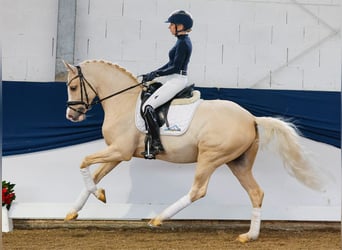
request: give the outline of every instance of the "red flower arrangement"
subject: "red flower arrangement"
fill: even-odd
[[[14,192],[14,188],[15,184],[11,184],[10,182],[2,181],[2,206],[7,206],[5,207],[9,210],[13,201],[14,199],[15,201],[16,196]]]

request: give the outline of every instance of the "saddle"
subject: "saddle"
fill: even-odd
[[[194,97],[194,84],[193,84],[189,86],[180,91],[176,96],[164,104],[159,107],[155,110],[157,117],[159,127],[162,127],[165,123],[166,127],[170,127],[168,119],[168,113],[171,103],[173,103],[180,104],[183,99],[189,100]],[[158,82],[153,82],[144,88],[142,92],[140,98],[141,100],[140,113],[143,118],[143,112],[142,107],[145,102],[156,90],[162,86],[162,83]],[[189,101],[185,103],[191,103],[191,101]]]

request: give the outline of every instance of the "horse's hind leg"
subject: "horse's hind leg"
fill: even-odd
[[[205,196],[206,195],[209,179],[212,174],[217,167],[222,164],[215,164],[214,159],[206,161],[200,160],[199,159],[196,169],[194,181],[189,193],[184,196],[180,199],[167,208],[160,214],[149,222],[149,225],[153,227],[160,226],[164,220],[168,219],[172,217],[180,211],[195,201]]]
[[[256,155],[258,148],[258,144],[256,140],[249,149],[241,156],[237,159],[233,161],[228,163],[229,166],[234,175],[236,176],[241,184],[247,192],[249,196],[253,206],[252,216],[250,228],[248,232],[244,234],[239,235],[237,240],[244,243],[252,240],[256,240],[259,236],[261,219],[261,208],[264,194],[262,190],[257,183],[253,176],[252,172],[252,168]]]

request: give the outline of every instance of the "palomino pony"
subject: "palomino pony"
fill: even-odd
[[[168,219],[195,201],[206,195],[209,179],[213,173],[219,166],[226,164],[237,178],[249,195],[253,207],[250,228],[247,233],[238,236],[240,243],[258,239],[261,220],[261,209],[264,193],[255,180],[252,173],[252,167],[259,147],[275,141],[276,149],[284,161],[288,172],[308,187],[317,190],[322,189],[322,184],[317,173],[310,165],[298,140],[299,136],[293,125],[279,119],[268,117],[256,117],[235,103],[222,100],[201,101],[194,114],[189,128],[184,135],[176,136],[161,136],[166,153],[156,155],[157,159],[177,163],[192,163],[197,162],[193,184],[189,192],[149,222],[149,226],[160,226],[164,220]],[[93,105],[101,103],[105,114],[102,131],[107,147],[103,150],[85,157],[80,167],[85,184],[84,188],[65,220],[75,220],[91,193],[101,201],[106,202],[104,189],[97,189],[96,184],[122,161],[128,161],[133,157],[142,157],[141,153],[144,149],[144,142],[145,134],[137,129],[135,125],[135,109],[137,100],[142,88],[136,77],[118,65],[103,61],[84,61],[78,67],[65,63],[68,70],[68,107],[66,113],[66,118],[74,122],[80,122],[84,120],[88,109]],[[90,173],[89,166],[97,163],[101,164],[93,174]],[[94,102],[96,95],[99,99]]]

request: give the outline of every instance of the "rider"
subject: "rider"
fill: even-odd
[[[188,85],[187,70],[192,50],[192,44],[188,34],[191,30],[193,23],[192,15],[188,12],[183,10],[178,10],[171,13],[171,14],[165,22],[169,24],[170,33],[178,38],[173,48],[169,51],[169,61],[163,66],[154,71],[143,75],[143,82],[151,81],[158,77],[158,81],[162,83],[162,86],[150,96],[144,104],[142,108],[147,129],[149,134],[152,138],[152,142],[149,155],[147,151],[143,153],[146,158],[154,158],[155,155],[161,152],[164,152],[164,148],[160,140],[160,132],[155,109],[173,98],[174,96]]]

